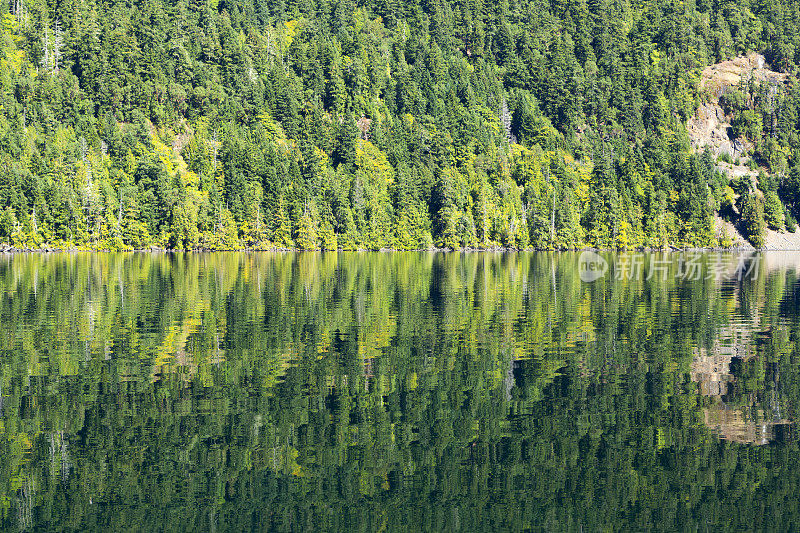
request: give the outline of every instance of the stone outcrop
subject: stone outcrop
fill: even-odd
[[[787,83],[789,78],[787,74],[770,70],[762,54],[752,53],[706,67],[702,73],[698,88],[703,102],[687,122],[687,129],[693,149],[699,153],[709,148],[715,159],[724,154],[730,157],[732,163],[717,161],[717,169],[727,174],[730,180],[748,176],[753,183],[757,183],[758,167],[751,168],[751,161],[749,155],[753,150],[753,145],[744,138],[734,138],[731,122],[732,117],[726,115],[719,102],[721,96],[744,81],[753,80],[758,83],[767,83],[773,86],[773,94],[777,93],[779,87]],[[772,250],[800,250],[800,233],[785,233],[767,230],[764,248]],[[746,240],[733,225],[717,217],[716,224],[718,234],[727,234],[736,249],[752,248]]]
[[[716,157],[724,153],[735,159],[751,149],[746,140],[733,138],[730,119],[719,104],[719,99],[726,91],[739,85],[741,81],[753,80],[778,86],[786,83],[789,77],[785,74],[773,71],[768,68],[763,55],[753,53],[706,67],[702,72],[699,88],[701,96],[706,100],[697,110],[694,116],[687,121],[687,127],[692,145],[698,151],[703,151],[707,146]],[[735,175],[756,174],[743,164],[740,169],[727,169]]]

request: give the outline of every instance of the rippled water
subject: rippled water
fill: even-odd
[[[602,254],[593,258],[599,279],[587,280],[586,256],[576,253],[219,253],[215,254],[71,254],[2,256],[0,265],[0,527],[13,530],[218,530],[432,531],[796,529],[800,528],[800,457],[795,429],[800,401],[798,282],[800,254]]]

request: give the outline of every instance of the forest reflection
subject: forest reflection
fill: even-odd
[[[618,276],[626,255],[605,254],[610,273],[591,283],[580,281],[578,253],[273,253],[193,254],[37,254],[0,256],[0,434],[0,505],[4,529],[205,529],[489,530],[613,528],[776,527],[799,519],[797,506],[778,506],[800,481],[794,422],[800,394],[798,367],[798,254],[748,255],[745,263],[760,262],[757,276],[732,276],[742,256],[704,253],[694,258],[707,272],[723,258],[725,277],[680,275],[685,263],[680,254],[658,254],[664,276]]]

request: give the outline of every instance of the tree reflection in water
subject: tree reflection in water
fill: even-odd
[[[0,257],[0,422],[0,512],[3,528],[55,530],[115,529],[352,530],[693,529],[705,527],[786,529],[800,520],[794,487],[800,484],[800,453],[792,432],[800,395],[797,269],[790,257],[765,255],[760,276],[745,280],[681,279],[677,260],[665,278],[579,280],[577,253],[499,253],[225,253],[216,254],[91,254],[19,255]]]

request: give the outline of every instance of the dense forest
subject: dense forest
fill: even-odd
[[[0,241],[18,248],[138,249],[152,246],[179,249],[385,249],[492,247],[558,249],[588,246],[612,248],[731,245],[714,223],[717,214],[739,225],[756,246],[763,242],[764,227],[795,229],[795,210],[800,209],[800,94],[793,77],[800,59],[800,5],[791,0],[499,0],[360,0],[173,0],[97,1],[11,0],[0,5]],[[706,96],[697,86],[703,67],[751,51],[762,52],[772,68],[790,74],[790,82],[775,94],[765,87],[741,87],[723,102],[734,117],[734,133],[750,140],[760,179],[730,180],[711,153],[691,150],[685,123]]]
[[[800,519],[796,496],[800,475],[800,448],[795,424],[777,426],[766,446],[730,441],[734,430],[779,418],[796,422],[800,407],[798,271],[764,265],[763,275],[740,283],[676,277],[581,283],[576,254],[328,253],[276,254],[19,254],[0,257],[0,528],[13,531],[164,530],[531,531],[665,530],[794,530]],[[721,399],[701,392],[691,374],[698,358],[728,346],[741,355],[731,366],[729,388]],[[728,418],[718,429],[708,422],[715,412]]]

